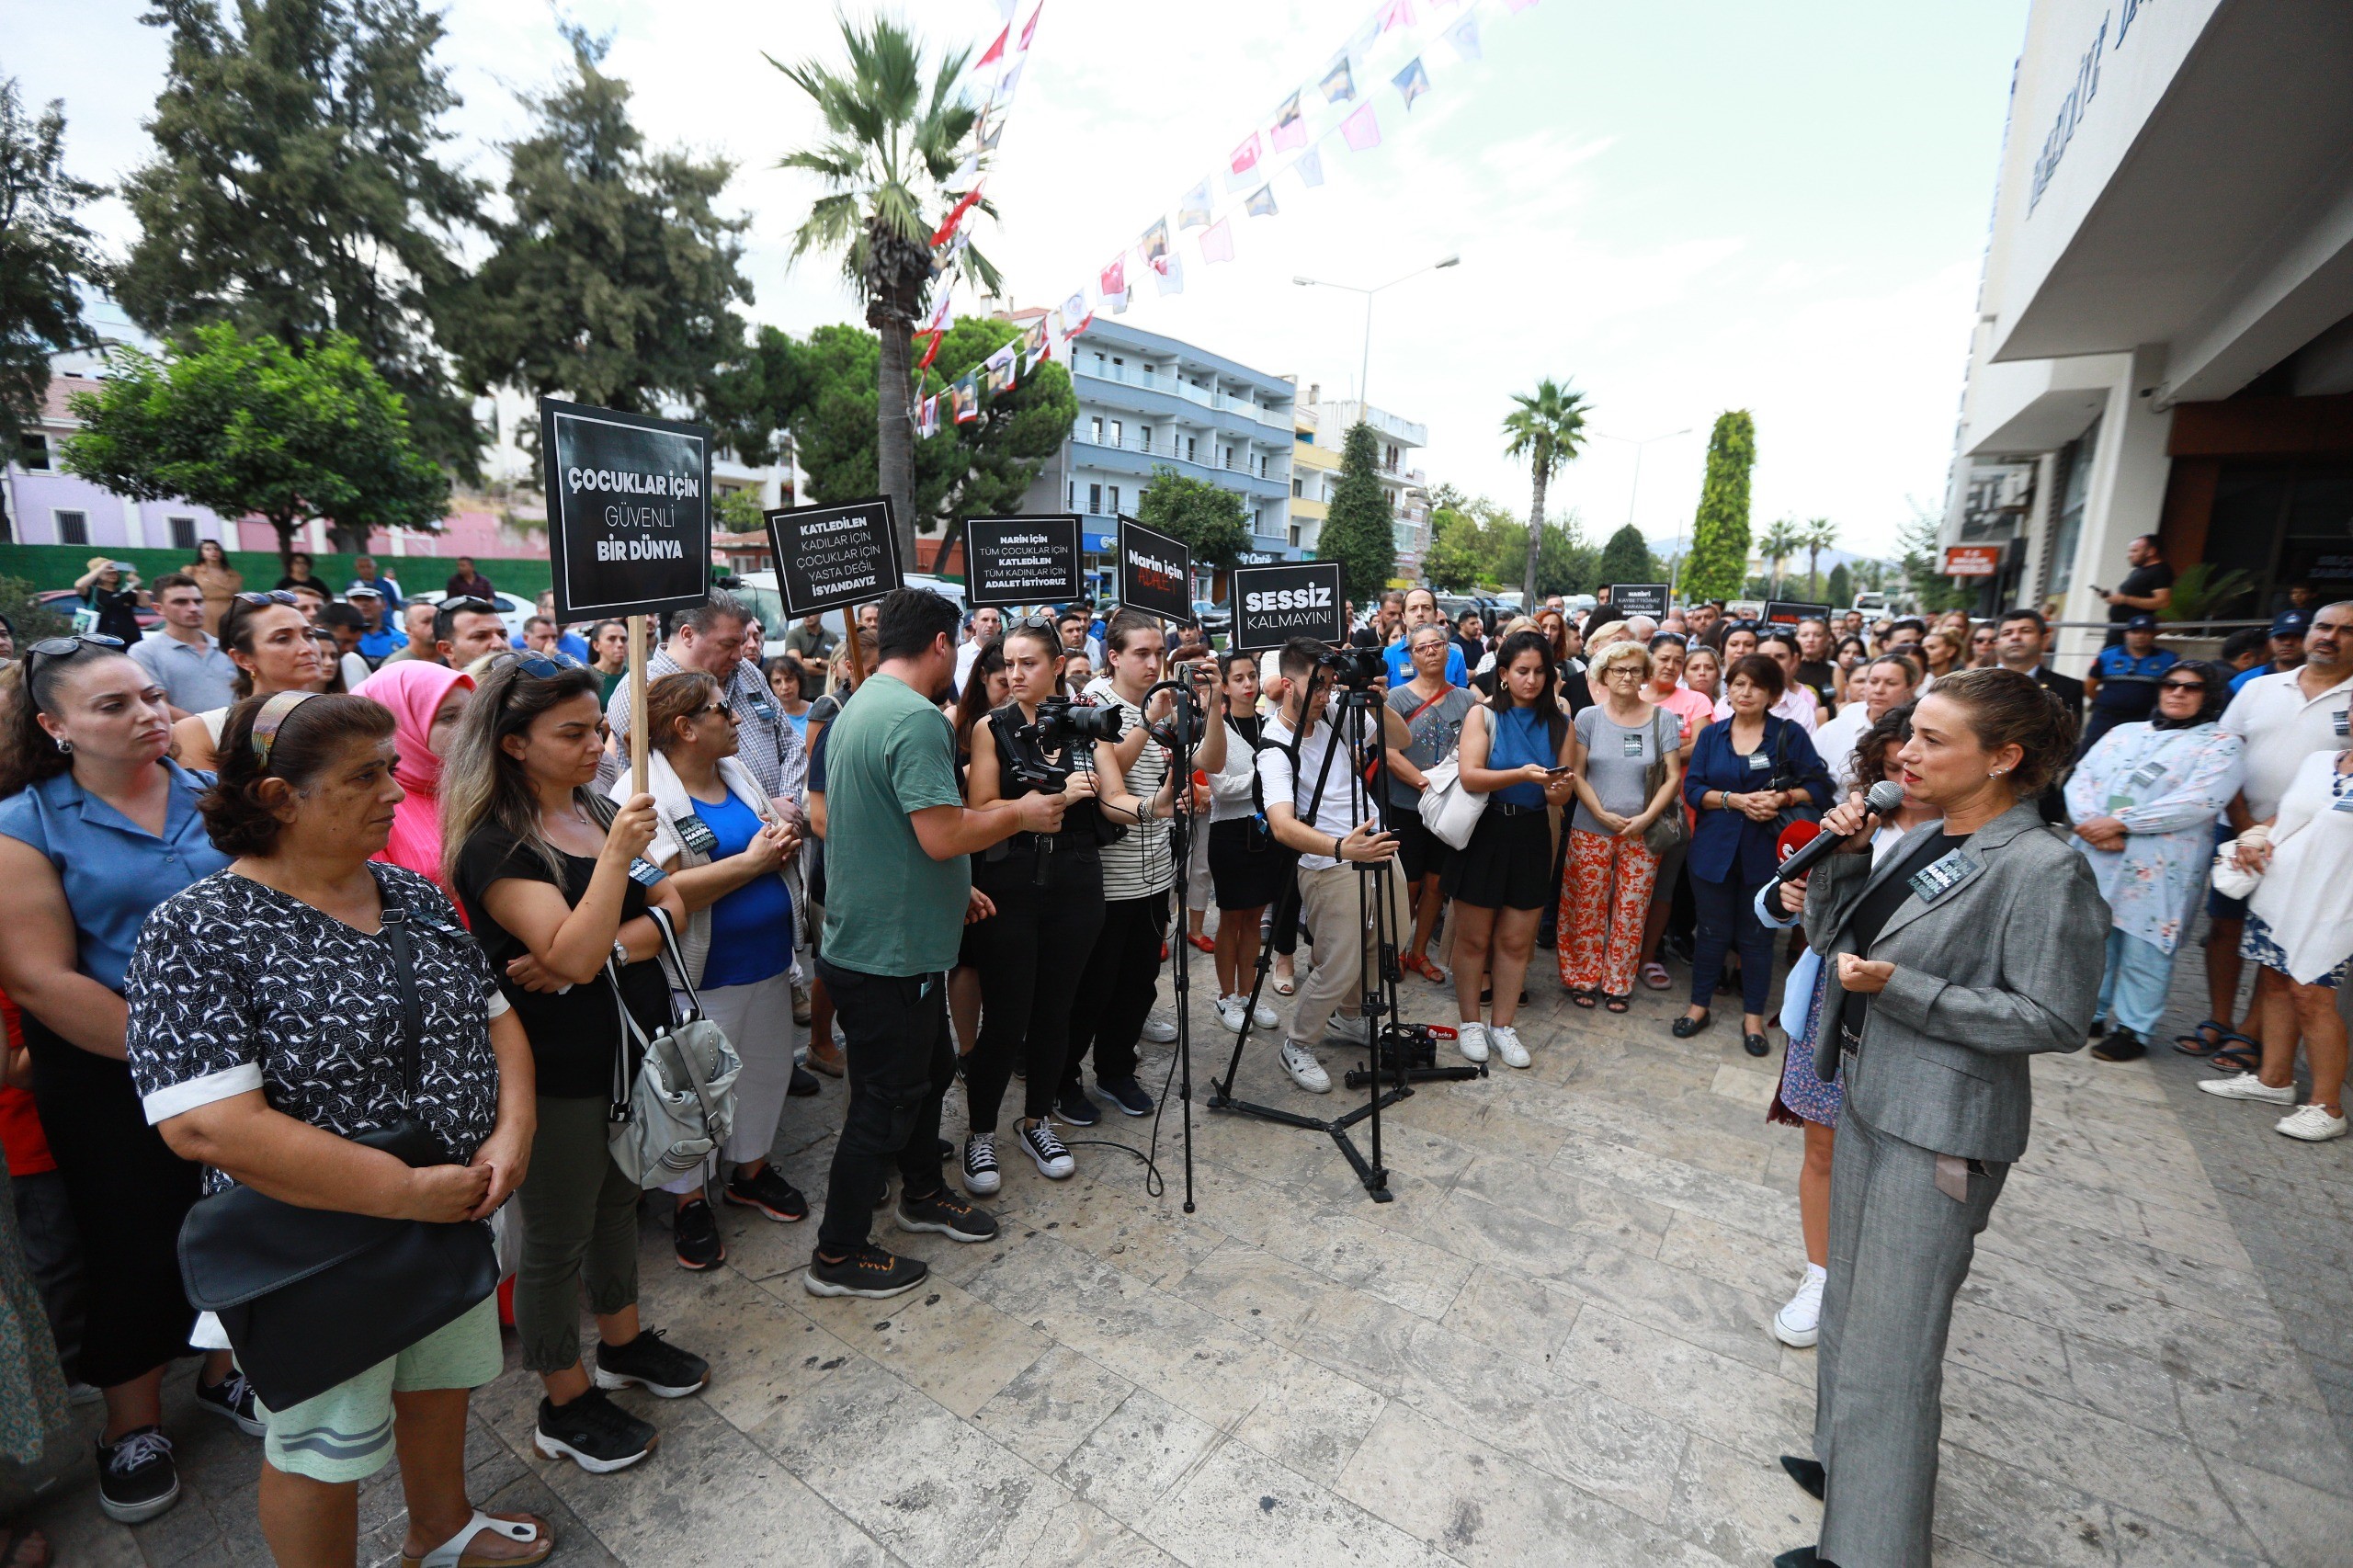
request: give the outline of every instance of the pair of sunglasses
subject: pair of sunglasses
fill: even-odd
[[[108,634],[93,633],[78,633],[41,640],[31,644],[26,653],[27,675],[31,673],[33,659],[55,660],[72,657],[87,648],[95,648],[104,652],[120,652],[125,646],[124,640]]]
[[[279,589],[261,591],[242,591],[233,596],[235,600],[256,608],[265,608],[272,605],[297,606],[301,601],[292,591]]]
[[[536,678],[551,678],[570,671],[588,668],[578,659],[559,652],[546,653],[526,651],[510,652],[509,657],[528,675]]]
[[[498,606],[489,601],[472,595],[442,600],[437,608],[440,610],[454,613],[475,612],[486,612],[498,613]]]

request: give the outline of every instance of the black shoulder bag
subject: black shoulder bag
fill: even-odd
[[[177,1244],[184,1286],[192,1305],[219,1315],[244,1372],[265,1404],[278,1412],[327,1391],[455,1321],[497,1289],[498,1270],[488,1224],[480,1221],[438,1222],[384,1218],[292,1205],[240,1185],[197,1202],[183,1222]],[[387,904],[381,915],[396,971],[401,1026],[402,1102],[412,1107],[420,1078],[423,1026],[407,910]],[[392,1153],[415,1168],[455,1163],[432,1131],[405,1117],[390,1127],[357,1135],[350,1141]]]

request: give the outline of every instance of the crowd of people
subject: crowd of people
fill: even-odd
[[[11,1041],[0,1111],[14,1201],[0,1210],[0,1308],[40,1349],[0,1374],[0,1453],[36,1455],[74,1389],[101,1401],[99,1500],[119,1520],[153,1518],[178,1494],[160,1389],[173,1361],[200,1353],[196,1403],[264,1443],[263,1528],[282,1563],[347,1557],[359,1480],[399,1459],[415,1562],[537,1562],[554,1547],[545,1521],[474,1511],[461,1466],[466,1393],[498,1372],[500,1306],[486,1298],[379,1368],[282,1411],[265,1404],[183,1289],[176,1244],[190,1207],[237,1184],[300,1206],[445,1223],[498,1216],[522,1363],[541,1380],[537,1447],[600,1473],[638,1462],[660,1435],[608,1392],[695,1393],[710,1366],[639,1312],[640,1188],[608,1141],[642,1053],[691,1006],[741,1058],[726,1136],[655,1205],[680,1269],[706,1271],[727,1256],[720,1210],[815,1229],[802,1282],[812,1294],[889,1297],[921,1284],[926,1266],[877,1244],[874,1221],[984,1244],[1010,1159],[1064,1181],[1087,1150],[1069,1131],[1158,1109],[1141,1051],[1176,1034],[1156,1002],[1172,940],[1199,945],[1216,985],[1194,1023],[1263,1032],[1297,1092],[1328,1094],[1327,1050],[1371,1043],[1362,1007],[1386,939],[1400,984],[1453,993],[1453,1049],[1468,1062],[1532,1066],[1518,1021],[1540,949],[1575,1008],[1613,1015],[1689,971],[1674,1039],[1694,1038],[1737,995],[1744,1051],[1768,1056],[1780,931],[1795,926],[1777,1016],[1787,1039],[1769,1119],[1802,1128],[1801,1280],[1770,1330],[1802,1348],[1837,1316],[1857,1254],[1832,1194],[1884,1179],[1887,1136],[1922,1142],[1889,1103],[1858,1108],[1837,1063],[1872,1010],[1936,1035],[1919,997],[1875,996],[1874,946],[1918,925],[1870,889],[1932,872],[1926,846],[2048,823],[2105,902],[2093,1053],[2117,1062],[2148,1051],[2202,899],[2211,1016],[2172,1043],[2226,1070],[2200,1088],[2279,1108],[2279,1132],[2307,1142],[2342,1137],[2347,1040],[2334,993],[2353,962],[2353,604],[2295,609],[2200,662],[2156,646],[2151,578],[2126,579],[2111,638],[2080,684],[2044,663],[2051,630],[2038,612],[1752,622],[1712,602],[1647,614],[1448,615],[1427,588],[1365,607],[1381,679],[1351,713],[1344,659],[1304,639],[1262,655],[1213,650],[1196,630],[1082,604],[1018,616],[904,588],[861,608],[854,642],[811,616],[763,663],[764,628],[725,591],[670,618],[646,667],[644,790],[633,786],[624,626],[561,626],[547,600],[517,637],[471,562],[435,605],[409,599],[370,560],[334,596],[299,557],[277,586],[248,591],[216,547],[151,585],[93,561],[85,630],[17,648],[0,672],[0,863],[23,911],[0,955]],[[1909,797],[1869,838],[1870,871],[1780,895],[1779,862],[1814,824],[1854,834],[1853,796],[1889,778]],[[823,1095],[841,1083],[822,1204],[769,1162],[789,1098]],[[364,1140],[404,1118],[426,1124],[449,1162],[412,1166]],[[387,1074],[390,1042],[413,1025],[422,1074]],[[1472,798],[1469,824],[1435,815],[1449,790]],[[1982,1157],[2015,1159],[2024,1115]],[[964,1137],[940,1136],[960,1091]]]

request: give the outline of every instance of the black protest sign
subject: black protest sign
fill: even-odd
[[[1613,619],[1620,619],[1639,614],[1661,620],[1669,609],[1669,589],[1666,584],[1620,584],[1610,585],[1608,608]]]
[[[972,607],[1067,603],[1081,597],[1080,517],[1074,514],[970,518],[965,525],[967,600]]]
[[[1831,606],[1820,603],[1780,601],[1770,601],[1765,606],[1764,621],[1772,625],[1793,627],[1806,619],[1829,620]]]
[[[564,621],[662,612],[704,603],[709,597],[711,551],[709,474],[712,433],[705,426],[583,405],[542,396],[540,404],[551,566],[556,619]]]
[[[902,585],[902,568],[889,497],[879,496],[843,504],[766,511],[763,515],[770,538],[781,597],[788,615],[796,618],[875,599]]]
[[[1257,651],[1280,647],[1293,638],[1304,636],[1324,643],[1339,643],[1347,639],[1346,609],[1341,589],[1341,565],[1335,561],[1240,567],[1232,572],[1229,599],[1233,611],[1232,646],[1236,650]]]
[[[1190,602],[1191,565],[1189,551],[1182,542],[1146,528],[1123,515],[1118,518],[1119,596],[1122,607],[1138,609],[1180,624],[1192,620],[1195,612]]]

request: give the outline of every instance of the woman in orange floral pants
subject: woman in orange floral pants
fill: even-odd
[[[1558,919],[1561,981],[1579,1006],[1625,1013],[1630,1006],[1659,858],[1643,843],[1643,834],[1665,810],[1678,810],[1680,720],[1642,697],[1650,671],[1649,652],[1638,642],[1611,644],[1594,655],[1588,676],[1603,699],[1576,716],[1574,765],[1577,803],[1570,826],[1570,842]],[[1663,782],[1652,789],[1651,774],[1664,761]]]

